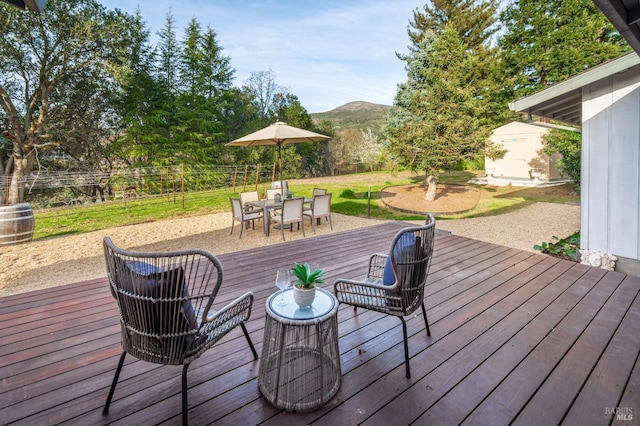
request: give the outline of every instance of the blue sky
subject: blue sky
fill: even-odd
[[[392,105],[397,85],[407,79],[403,64],[396,56],[396,52],[407,53],[408,40],[407,27],[414,8],[422,8],[425,2],[401,0],[349,0],[345,1],[291,0],[246,1],[242,0],[161,0],[136,3],[130,0],[100,0],[105,7],[134,13],[139,4],[142,16],[150,30],[152,43],[157,41],[157,32],[164,26],[168,11],[172,13],[176,21],[176,35],[182,40],[186,24],[195,17],[203,29],[209,27],[216,31],[223,53],[230,58],[232,67],[236,70],[234,85],[242,86],[252,72],[272,70],[276,77],[276,83],[287,88],[298,97],[308,112],[325,112],[353,100]]]

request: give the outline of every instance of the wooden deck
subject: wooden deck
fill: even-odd
[[[342,306],[338,314],[343,381],[339,393],[328,405],[308,413],[290,413],[277,410],[261,397],[256,381],[258,367],[238,327],[189,368],[189,417],[192,424],[256,425],[309,424],[345,425],[462,424],[498,425],[510,423],[540,425],[565,423],[571,425],[609,424],[614,412],[634,416],[632,421],[617,420],[621,424],[637,425],[640,405],[640,278],[438,232],[425,300],[433,336],[427,337],[420,312],[408,321],[412,379],[405,379],[401,324],[397,318]],[[153,365],[127,357],[108,417],[100,414],[121,350],[115,302],[109,294],[105,278],[0,299],[0,424],[179,424],[181,409],[181,367]],[[369,253],[387,251],[390,239],[404,224],[388,223],[354,231],[304,239],[220,256],[226,275],[219,298],[220,306],[249,289],[257,296],[248,328],[259,354],[262,346],[266,297],[276,290],[273,281],[276,268],[298,261],[317,262],[329,270],[331,283],[338,276],[356,278],[365,272]]]

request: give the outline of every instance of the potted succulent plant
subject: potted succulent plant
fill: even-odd
[[[308,263],[304,263],[302,264],[296,263],[291,271],[296,279],[293,285],[293,294],[295,303],[301,308],[310,307],[315,297],[316,284],[325,284],[324,278],[327,274],[325,270],[320,268],[312,270]]]

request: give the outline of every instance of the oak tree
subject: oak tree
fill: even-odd
[[[70,0],[62,2],[49,2],[42,13],[23,12],[0,2],[0,22],[6,23],[0,43],[0,105],[3,111],[2,136],[8,143],[0,145],[0,172],[4,190],[0,191],[0,204],[14,204],[24,201],[24,180],[31,172],[38,154],[50,148],[64,143],[59,134],[54,134],[50,118],[55,115],[64,116],[59,109],[68,107],[68,102],[74,99],[73,91],[82,89],[82,82],[86,82],[86,87],[105,78],[106,66],[118,42],[122,27],[118,14],[105,11],[104,7],[94,0]]]

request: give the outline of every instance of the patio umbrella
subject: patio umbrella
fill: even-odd
[[[330,139],[331,137],[288,125],[283,122],[278,121],[267,127],[233,141],[227,144],[229,146],[245,146],[243,147],[253,146],[276,145],[278,149],[278,160],[281,194],[283,189],[282,169],[281,146],[283,144],[314,142]]]

